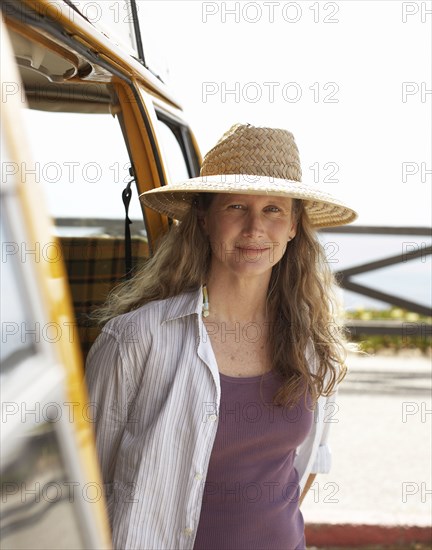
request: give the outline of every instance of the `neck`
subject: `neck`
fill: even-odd
[[[236,277],[218,277],[210,275],[206,284],[208,293],[210,317],[212,321],[251,322],[263,322],[266,318],[266,300],[269,281],[269,277],[263,278],[263,277],[240,279]]]

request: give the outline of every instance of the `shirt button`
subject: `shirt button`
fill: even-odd
[[[209,421],[214,422],[216,421],[217,417],[215,414],[213,414],[208,417]]]
[[[203,477],[201,473],[197,472],[195,475],[195,480],[199,480],[198,481],[202,479],[202,477]]]
[[[191,536],[193,532],[193,530],[189,527],[188,527],[184,529],[183,532],[186,536]]]

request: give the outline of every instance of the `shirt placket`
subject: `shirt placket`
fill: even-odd
[[[208,392],[209,400],[203,403],[202,412],[199,418],[201,425],[199,440],[196,445],[197,452],[191,468],[189,497],[186,510],[186,520],[180,534],[180,549],[185,550],[192,550],[199,522],[202,499],[209,462],[218,427],[220,396],[220,383],[218,367],[210,343],[209,338],[201,319],[197,316],[196,330],[197,356],[201,365],[210,370],[211,376],[207,378],[209,382]],[[210,388],[210,380],[214,381]]]

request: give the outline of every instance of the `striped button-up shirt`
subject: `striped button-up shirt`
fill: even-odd
[[[205,480],[217,428],[221,389],[218,367],[202,317],[202,293],[200,289],[164,300],[152,302],[132,312],[116,317],[107,323],[91,349],[87,359],[86,376],[94,417],[97,446],[115,549],[160,550],[165,549],[192,550],[199,520]],[[330,465],[330,454],[326,443],[329,425],[334,421],[334,396],[320,397],[314,412],[315,421],[307,438],[297,450],[295,463],[302,490],[309,473],[328,472]],[[308,358],[311,370],[316,368],[314,353],[309,349]]]

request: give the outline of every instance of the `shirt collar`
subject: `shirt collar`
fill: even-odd
[[[194,314],[201,315],[202,311],[203,299],[202,286],[197,289],[189,292],[185,292],[176,296],[171,297],[167,299],[167,306],[166,315],[163,323]]]

